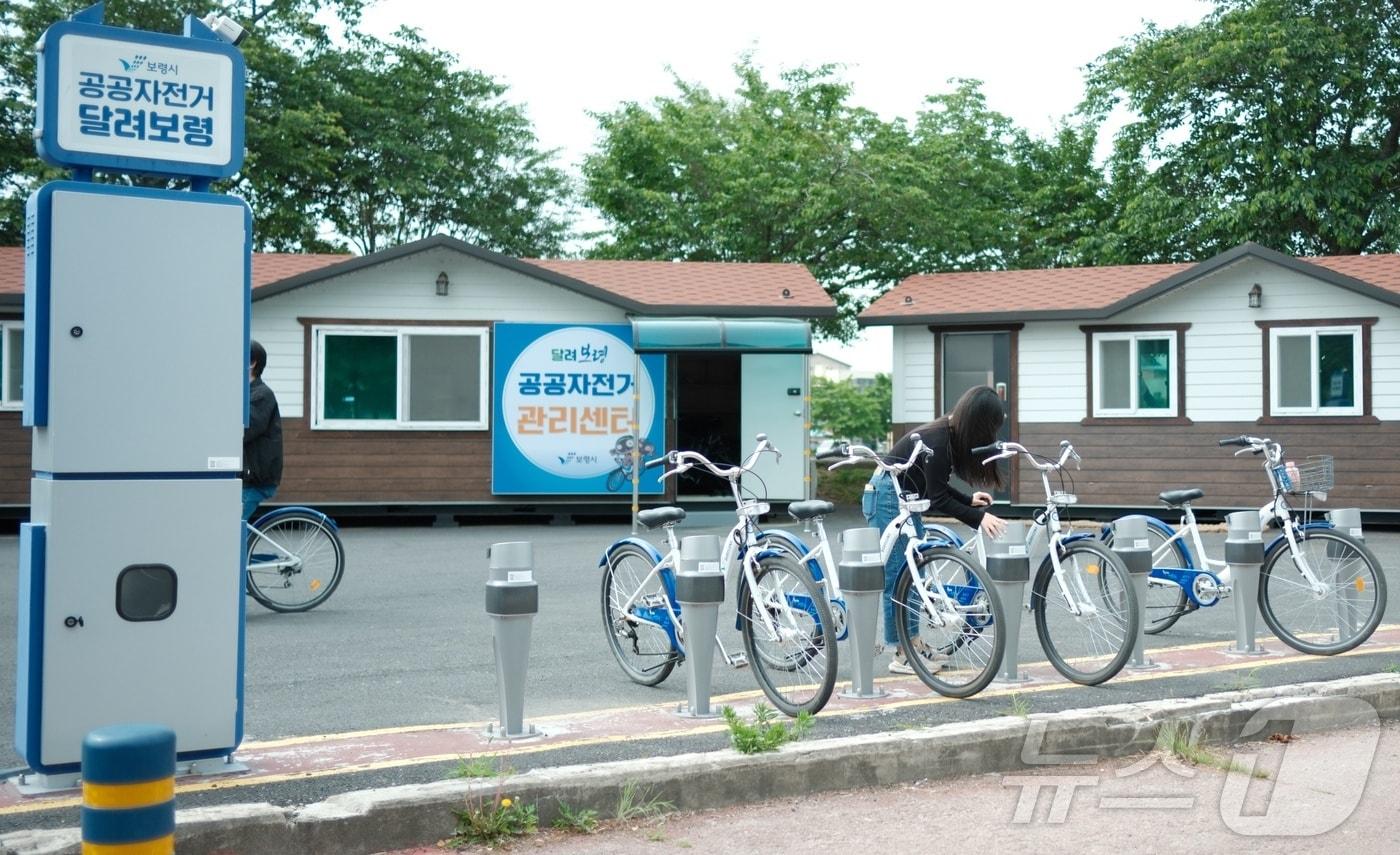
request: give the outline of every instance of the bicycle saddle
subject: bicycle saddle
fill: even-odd
[[[833,512],[836,507],[831,502],[819,500],[794,502],[788,505],[788,513],[797,520],[804,520],[827,515]]]
[[[1204,491],[1198,487],[1178,490],[1166,491],[1159,494],[1159,499],[1170,507],[1176,507],[1196,499],[1201,498],[1205,495]]]
[[[686,518],[686,511],[678,507],[662,507],[640,511],[637,515],[638,521],[644,526],[650,529],[662,525],[678,523]]]

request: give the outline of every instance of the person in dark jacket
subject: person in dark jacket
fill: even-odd
[[[244,432],[242,484],[243,519],[248,520],[260,503],[274,496],[281,482],[283,463],[282,431],[279,407],[274,393],[261,379],[267,360],[267,353],[260,343],[253,340],[250,344],[249,423]]]
[[[928,449],[921,463],[900,477],[905,491],[917,491],[930,502],[930,513],[952,517],[995,538],[1005,530],[1005,522],[985,509],[993,503],[990,493],[978,491],[969,496],[950,483],[953,473],[974,486],[1001,487],[1001,474],[995,463],[986,466],[970,450],[994,442],[1005,417],[1001,399],[992,388],[983,386],[966,391],[948,415],[910,431],[897,441],[885,459],[891,462],[905,462],[914,449],[916,433]],[[890,475],[877,470],[863,492],[862,509],[869,524],[881,532],[899,513],[898,497]],[[884,646],[896,647],[898,642],[894,613],[893,590],[905,563],[904,551],[908,538],[898,538],[884,567]],[[892,673],[909,674],[913,671],[898,650],[889,668]],[[915,514],[913,522],[921,535],[924,529],[920,516]]]

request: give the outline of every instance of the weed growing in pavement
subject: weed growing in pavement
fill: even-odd
[[[1381,671],[1388,673],[1400,673],[1400,663],[1393,663],[1389,665],[1384,667]]]
[[[499,756],[487,755],[479,755],[469,759],[458,757],[458,766],[449,773],[448,777],[461,779],[484,778],[490,778],[514,773],[514,769],[503,764]]]
[[[728,724],[732,744],[740,753],[751,754],[777,750],[782,744],[800,739],[809,731],[812,725],[812,715],[804,710],[791,725],[777,720],[778,712],[760,703],[754,706],[754,723],[750,724],[742,720],[732,708],[727,706],[722,709],[722,714]]]
[[[1023,697],[1018,693],[1012,693],[1009,700],[1010,704],[1008,709],[1000,711],[1000,715],[1006,716],[1023,717],[1028,716],[1031,710],[1031,705],[1029,700]]]
[[[559,816],[553,821],[553,827],[577,833],[590,834],[599,828],[598,811],[590,809],[573,810],[567,803],[557,799],[558,803]]]
[[[493,845],[515,837],[519,837],[536,832],[538,824],[537,812],[535,804],[524,805],[508,797],[500,797],[496,794],[488,798],[480,797],[475,800],[469,798],[463,810],[453,810],[457,820],[453,836],[446,841],[449,846],[462,846],[468,844],[480,844]]]
[[[1234,761],[1220,756],[1200,745],[1189,722],[1181,721],[1166,722],[1159,730],[1157,744],[1159,749],[1168,751],[1178,758],[1194,765],[1207,766],[1229,772],[1248,774],[1260,779],[1266,779],[1270,776],[1263,770],[1252,770]]]
[[[1252,668],[1247,674],[1236,673],[1231,681],[1227,683],[1218,684],[1216,688],[1228,691],[1245,691],[1259,687],[1263,683],[1257,675],[1259,668]]]
[[[642,788],[634,781],[624,785],[615,816],[617,820],[625,822],[634,820],[651,818],[674,809],[674,804],[651,795],[649,790]]]

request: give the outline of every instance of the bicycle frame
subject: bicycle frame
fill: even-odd
[[[245,529],[247,534],[260,536],[259,545],[266,544],[270,545],[282,557],[273,561],[264,561],[260,560],[255,563],[250,561],[248,565],[249,569],[280,571],[286,569],[294,569],[300,565],[301,561],[300,557],[292,553],[265,533],[264,531],[245,521]]]

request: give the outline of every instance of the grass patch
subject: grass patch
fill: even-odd
[[[458,757],[458,766],[450,772],[447,777],[455,779],[466,779],[489,778],[512,774],[515,770],[503,764],[500,757],[491,755],[480,755],[469,759]]]
[[[623,787],[615,817],[619,821],[626,822],[642,819],[648,819],[673,810],[674,804],[651,794],[646,788],[642,788],[635,782],[629,782]]]
[[[1267,779],[1270,775],[1264,770],[1252,770],[1230,759],[1214,753],[1200,744],[1190,724],[1186,722],[1177,721],[1164,724],[1158,732],[1157,747],[1162,750],[1168,751],[1177,758],[1197,766],[1206,766],[1228,772],[1247,774],[1259,779]]]
[[[535,804],[524,805],[508,797],[493,797],[468,801],[463,809],[453,811],[457,821],[453,836],[447,841],[448,845],[456,847],[472,844],[496,845],[512,838],[524,836],[536,832],[538,825],[537,813]]]
[[[1024,717],[1028,716],[1031,710],[1031,705],[1029,699],[1023,697],[1018,693],[1013,693],[1010,697],[1010,704],[1008,709],[1000,711],[1000,715],[1007,716]]]
[[[760,702],[753,707],[754,721],[751,725],[742,719],[732,708],[727,706],[722,709],[722,714],[729,727],[732,745],[741,753],[751,754],[775,751],[782,745],[802,738],[812,727],[812,715],[804,710],[791,724],[778,720],[779,713]]]
[[[1260,668],[1256,667],[1244,674],[1236,672],[1232,680],[1226,683],[1217,684],[1216,688],[1228,691],[1244,691],[1257,688],[1263,683],[1257,675]]]
[[[590,834],[595,832],[599,826],[598,811],[590,809],[573,810],[566,802],[558,801],[559,816],[553,821],[553,827],[575,833]]]
[[[1382,671],[1388,673],[1400,673],[1400,663],[1393,663],[1383,668]]]

